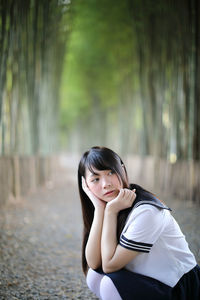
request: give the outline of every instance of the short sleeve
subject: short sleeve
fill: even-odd
[[[122,232],[120,239],[120,245],[125,248],[136,251],[140,252],[149,253],[153,245],[159,237],[162,232],[164,225],[164,215],[163,210],[157,208],[151,205],[142,205],[133,210],[128,221],[128,227],[125,226],[125,231]]]

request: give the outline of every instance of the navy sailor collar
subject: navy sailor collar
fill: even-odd
[[[138,206],[146,204],[154,206],[158,208],[159,209],[166,209],[172,211],[172,209],[163,204],[159,199],[154,196],[152,199],[148,199],[144,200],[146,199],[141,200],[136,198],[133,205],[133,209],[137,208]]]

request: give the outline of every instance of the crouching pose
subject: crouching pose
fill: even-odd
[[[153,194],[136,184],[129,184],[125,165],[119,156],[110,149],[103,147],[92,147],[89,151],[85,152],[80,161],[78,171],[78,178],[79,190],[82,207],[84,230],[83,229],[82,265],[88,286],[93,293],[100,299],[105,300],[140,300],[167,300],[171,299],[184,300],[200,300],[200,269],[193,254],[190,250],[184,236],[172,215],[169,208]]]

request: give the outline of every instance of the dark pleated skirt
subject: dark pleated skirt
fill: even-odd
[[[198,265],[195,267],[190,271],[182,276],[182,277],[176,285],[172,290],[172,299],[175,300],[200,300],[200,268]]]
[[[183,275],[175,287],[171,287],[153,278],[132,272],[125,269],[120,270],[112,273],[106,274],[101,271],[103,270],[97,270],[97,272],[107,275],[113,282],[123,300],[160,300],[200,300],[200,268],[198,265],[189,272]]]

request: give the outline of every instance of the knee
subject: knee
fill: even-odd
[[[117,300],[122,300],[121,296],[119,295],[118,291],[115,286],[111,279],[107,276],[105,275],[102,279],[100,285],[100,289],[101,299],[106,300],[114,299]]]
[[[86,279],[86,282],[90,290],[96,294],[98,293],[101,280],[103,277],[104,276],[98,273],[92,269],[90,268],[88,271]]]

